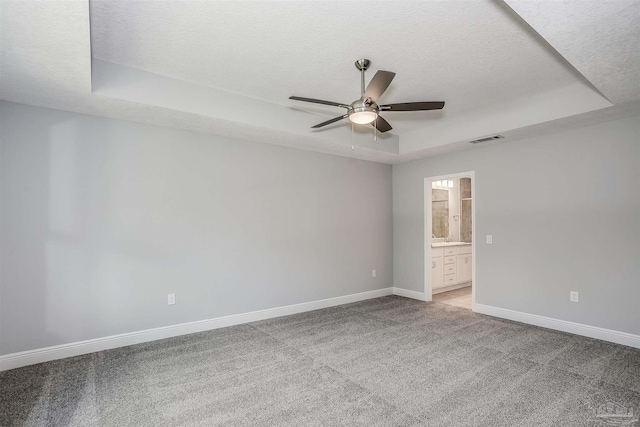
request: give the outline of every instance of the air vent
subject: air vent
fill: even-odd
[[[501,139],[505,137],[501,135],[495,135],[493,136],[482,138],[475,140],[469,141],[469,143],[475,144],[489,141],[499,139]]]

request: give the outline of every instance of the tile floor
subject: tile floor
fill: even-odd
[[[472,289],[471,285],[466,287],[433,295],[433,301],[471,310],[472,306]]]

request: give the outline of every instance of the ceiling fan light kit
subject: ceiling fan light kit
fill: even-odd
[[[363,101],[360,100],[353,103],[348,113],[348,117],[350,121],[356,124],[367,124],[371,123],[377,119],[378,115],[378,110],[371,106],[369,106]]]
[[[361,98],[349,104],[292,96],[288,99],[339,107],[347,109],[347,113],[316,125],[311,128],[320,128],[348,117],[353,124],[371,124],[378,131],[383,133],[392,130],[391,126],[385,119],[380,116],[380,111],[414,111],[443,109],[445,103],[441,101],[435,102],[414,102],[379,105],[375,102],[386,90],[395,76],[393,72],[379,70],[371,80],[365,90],[365,71],[369,68],[371,61],[367,59],[360,59],[355,62],[356,67],[361,73]]]

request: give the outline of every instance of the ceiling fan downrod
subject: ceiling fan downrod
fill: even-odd
[[[363,97],[365,92],[365,71],[369,68],[370,64],[370,60],[366,59],[360,59],[355,62],[356,69],[357,68],[361,73],[361,97]]]

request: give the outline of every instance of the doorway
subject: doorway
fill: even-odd
[[[475,275],[475,181],[474,171],[430,177],[424,179],[425,209],[425,235],[424,239],[425,247],[424,284],[426,301],[436,301],[455,306],[472,310],[474,309],[477,286]]]

